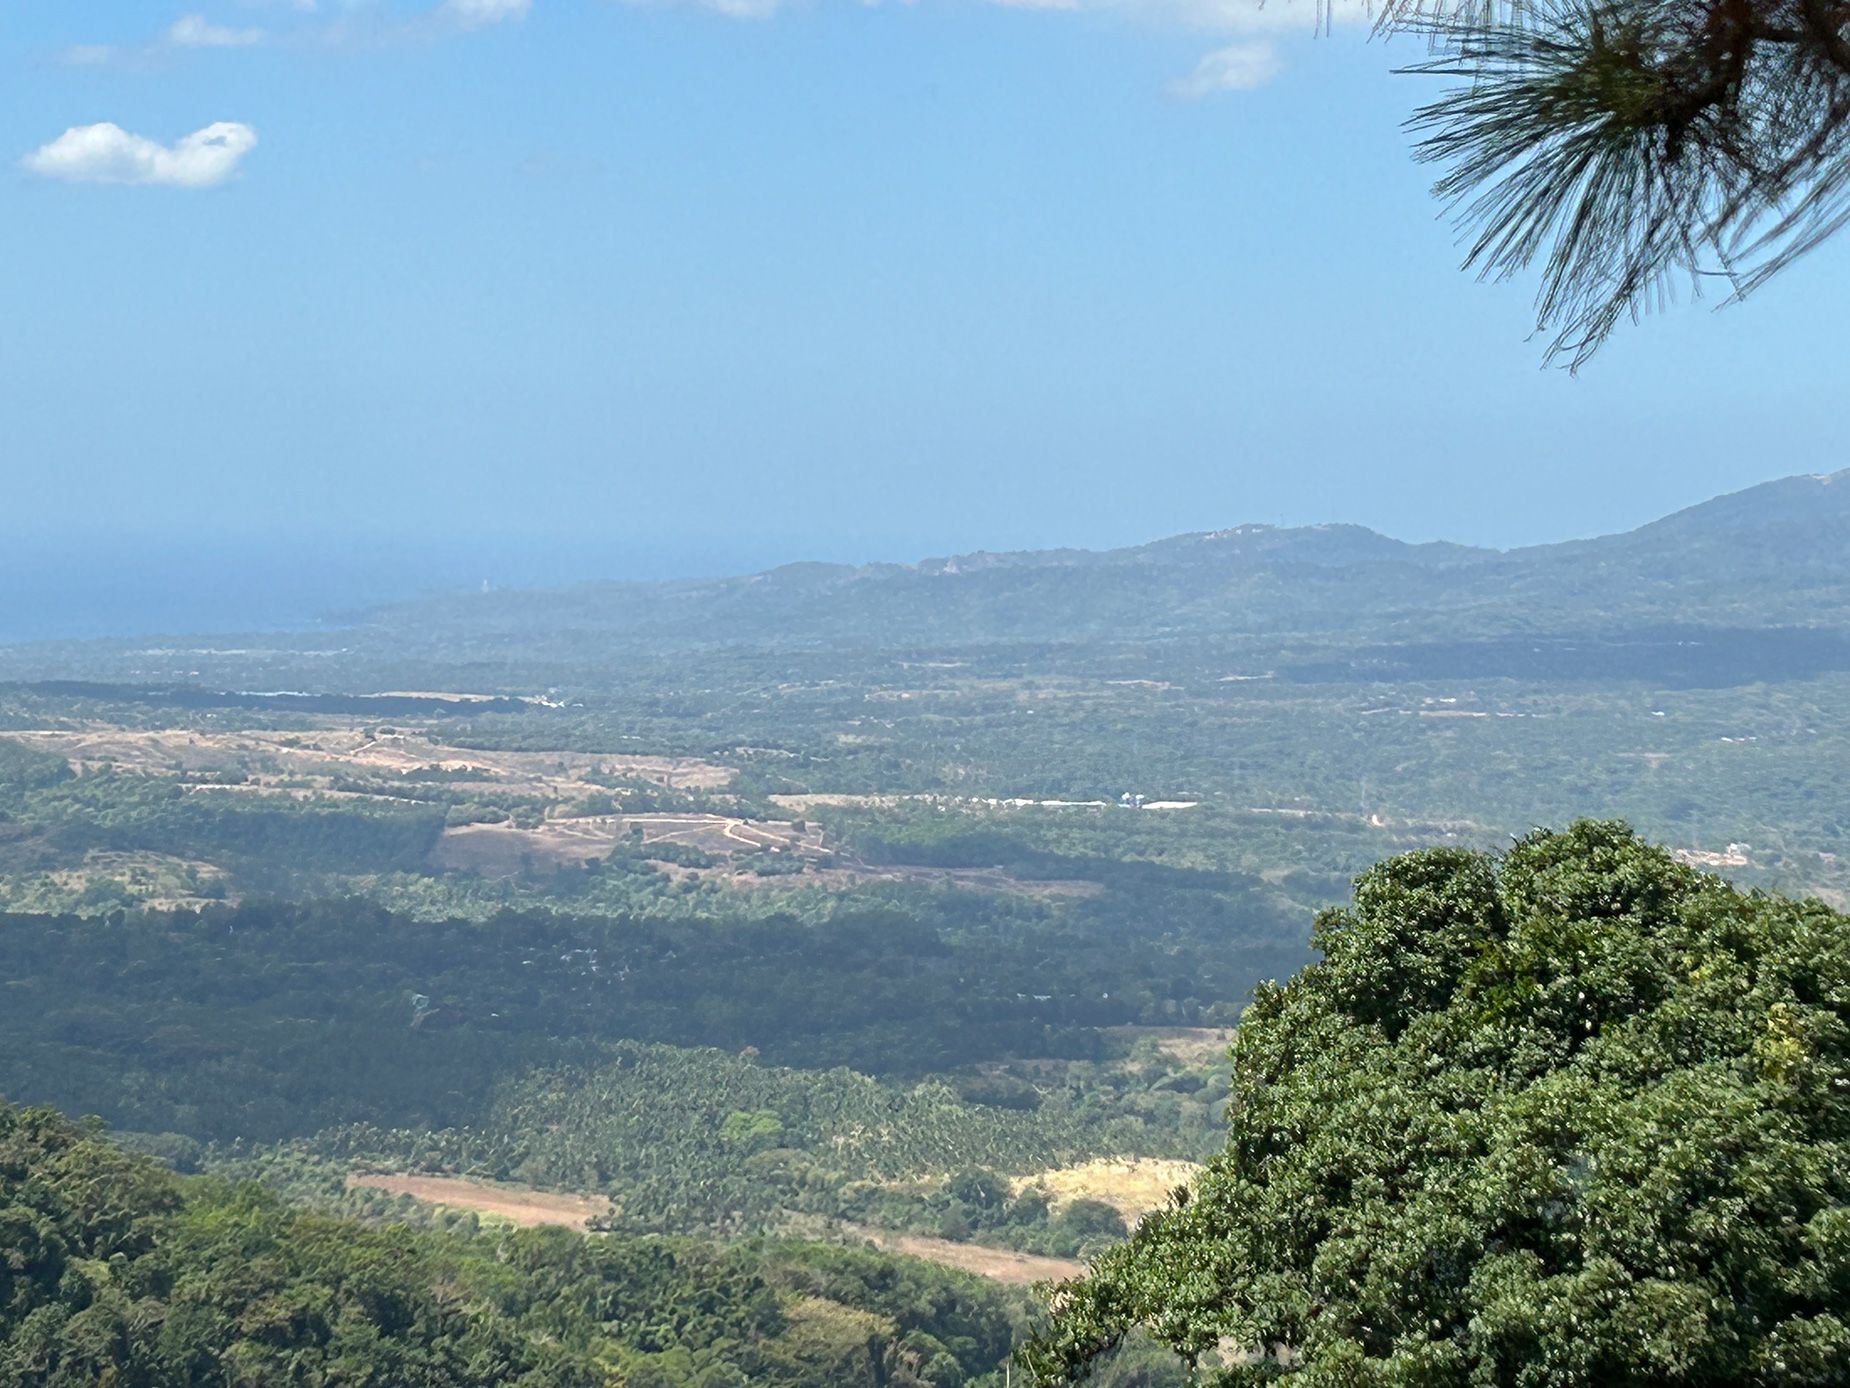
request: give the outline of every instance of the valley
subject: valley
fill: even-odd
[[[0,1094],[104,1118],[127,1146],[186,1171],[257,1182],[294,1207],[482,1238],[513,1228],[746,1249],[777,1239],[986,1278],[993,1294],[1076,1272],[1195,1175],[1223,1142],[1231,1029],[1257,987],[1306,963],[1313,920],[1383,856],[1434,845],[1485,850],[1598,804],[1705,871],[1841,905],[1850,899],[1850,822],[1839,788],[1850,753],[1849,573],[1841,486],[1797,489],[1604,541],[1601,585],[1549,586],[1588,550],[1504,554],[1407,546],[1346,531],[1228,530],[1107,555],[991,556],[981,563],[787,571],[701,584],[459,596],[366,614],[345,630],[201,644],[102,642],[0,647],[0,977],[19,1006],[0,1008]],[[1790,572],[1744,558],[1776,549],[1812,556]]]

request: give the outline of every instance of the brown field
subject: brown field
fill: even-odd
[[[602,1198],[542,1191],[458,1177],[409,1173],[354,1173],[345,1178],[347,1189],[371,1189],[507,1221],[522,1227],[559,1226],[585,1232],[590,1219],[610,1212],[610,1203]],[[1046,1257],[848,1224],[842,1230],[887,1251],[915,1257],[971,1272],[999,1282],[1017,1285],[1076,1277],[1085,1271],[1083,1264],[1073,1260]]]
[[[462,1178],[408,1173],[390,1174],[355,1173],[346,1178],[346,1187],[373,1189],[506,1220],[525,1228],[554,1224],[583,1232],[589,1219],[610,1212],[608,1200],[586,1196],[528,1190],[524,1188]]]
[[[405,720],[394,720],[388,732],[370,720],[341,718],[312,729],[217,732],[170,729],[143,731],[111,727],[15,732],[0,734],[63,757],[79,770],[110,765],[126,770],[180,776],[228,773],[247,775],[253,788],[288,793],[321,789],[333,779],[387,781],[379,793],[389,796],[389,778],[436,770],[458,776],[458,783],[570,802],[603,789],[585,778],[594,774],[634,778],[669,788],[708,790],[726,786],[734,770],[693,758],[634,755],[464,749],[443,743],[436,732]]]
[[[922,1235],[898,1233],[860,1225],[847,1225],[845,1231],[869,1241],[882,1250],[918,1258],[970,1272],[1001,1283],[1023,1285],[1074,1278],[1086,1272],[1081,1262],[934,1238]]]
[[[1082,1198],[1098,1200],[1115,1207],[1132,1227],[1145,1215],[1168,1204],[1172,1190],[1191,1181],[1203,1169],[1192,1162],[1152,1158],[1095,1159],[1094,1160],[1017,1179],[1013,1184],[1016,1191],[1037,1186],[1046,1191],[1056,1205]]]

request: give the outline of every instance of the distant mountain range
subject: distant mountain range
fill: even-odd
[[[366,615],[359,627],[414,641],[434,632],[570,633],[578,639],[656,645],[886,646],[941,642],[1155,640],[1211,635],[1302,639],[1443,637],[1465,630],[1485,635],[1668,624],[1835,627],[1850,616],[1850,469],[1830,475],[1793,477],[1710,501],[1624,534],[1505,552],[1444,543],[1408,544],[1353,524],[1284,528],[1254,525],[1184,535],[1124,549],[982,552],[901,565],[794,564],[746,577],[653,584],[598,583],[553,590],[473,594],[389,607]]]
[[[749,576],[659,583],[606,582],[551,589],[464,593],[380,607],[311,633],[239,638],[236,651],[179,650],[171,664],[150,664],[147,641],[0,650],[0,678],[144,678],[258,681],[222,687],[360,690],[385,670],[411,664],[435,680],[447,670],[481,688],[524,688],[536,680],[601,683],[627,663],[664,671],[698,653],[757,652],[774,676],[777,660],[809,655],[1021,648],[1023,668],[1100,664],[1103,652],[1133,647],[1170,668],[1185,668],[1196,651],[1309,680],[1395,680],[1423,673],[1539,679],[1620,677],[1679,683],[1730,683],[1850,668],[1850,472],[1786,478],[1706,502],[1620,535],[1505,551],[1443,543],[1409,544],[1356,525],[1238,526],[1101,552],[1072,549],[967,554],[906,564],[792,564]]]

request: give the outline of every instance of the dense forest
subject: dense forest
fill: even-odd
[[[230,1161],[284,1180],[295,1158],[254,1156],[263,1143],[338,1163],[439,1170],[611,1193],[625,1228],[764,1230],[792,1211],[936,1230],[949,1210],[891,1185],[967,1168],[1025,1173],[1116,1152],[1193,1158],[1212,1147],[1221,1081],[1152,1051],[1132,1058],[1101,1026],[1137,1017],[1164,993],[1213,975],[1210,951],[1153,953],[1142,992],[1121,972],[1052,938],[946,940],[897,916],[680,924],[502,916],[486,922],[414,922],[353,902],[294,906],[249,904],[158,915],[0,918],[0,974],[10,995],[36,1002],[0,1013],[0,1090],[105,1117],[186,1164]],[[1087,1235],[1046,1208],[1021,1207],[1004,1242],[1063,1253]]]
[[[36,1001],[1,1016],[9,1089],[19,1093],[21,1080],[137,1127],[191,1126],[214,1138],[272,1137],[307,1124],[358,1119],[468,1122],[481,1100],[483,1078],[522,1067],[561,1041],[645,1040],[752,1050],[770,1061],[913,1077],[1013,1055],[1091,1059],[1104,1054],[1098,1028],[1135,1021],[1184,990],[1235,1003],[1237,991],[1214,992],[1213,941],[1154,941],[1113,958],[1102,940],[1088,950],[1040,931],[952,939],[898,915],[850,916],[815,925],[789,920],[693,923],[574,921],[550,914],[443,923],[410,921],[357,902],[294,905],[251,903],[205,910],[102,917],[0,916],[0,964],[10,992]],[[190,1125],[165,1121],[181,1108],[193,1112]]]
[[[776,1241],[723,1247],[678,1240],[576,1235],[560,1229],[485,1233],[454,1229],[374,1228],[291,1208],[256,1185],[181,1178],[52,1112],[0,1106],[0,1384],[182,1388],[211,1383],[527,1388],[736,1388],[741,1385],[955,1388],[994,1380],[1024,1321],[1023,1302],[969,1276],[851,1249]]]

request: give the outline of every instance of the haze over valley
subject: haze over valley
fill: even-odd
[[[1186,0],[187,0],[11,0],[0,28],[0,258],[9,268],[0,345],[0,1388],[1844,1388],[1850,1354],[1850,533],[1841,338],[1850,228],[1850,0],[1619,0],[1533,7]]]
[[[978,553],[905,565],[795,564],[740,578],[460,593],[389,605],[284,634],[32,643],[0,648],[0,891],[5,977],[37,1000],[0,1020],[0,1093],[106,1118],[131,1145],[193,1167],[258,1177],[322,1208],[433,1218],[432,1210],[650,1234],[795,1234],[919,1254],[1014,1285],[1069,1271],[1209,1157],[1219,1140],[1225,1040],[1256,986],[1306,962],[1311,921],[1378,858],[1433,845],[1493,848],[1596,802],[1703,870],[1843,905],[1850,886],[1850,819],[1835,811],[1850,704],[1850,473],[1770,482],[1617,536],[1517,551],[1399,542],[1357,526],[1231,527],[1120,550]]]

